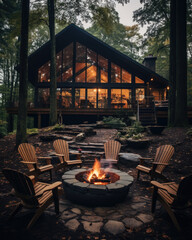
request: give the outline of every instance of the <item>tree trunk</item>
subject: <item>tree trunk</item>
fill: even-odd
[[[176,92],[176,0],[171,0],[170,7],[170,60],[169,81],[169,86],[170,88],[168,94],[169,103],[168,116],[168,124],[169,126],[173,126],[175,118],[175,110]]]
[[[50,117],[49,121],[50,125],[53,125],[57,123],[57,104],[56,91],[57,87],[56,76],[56,57],[55,38],[55,0],[47,0],[48,7],[49,23],[50,38],[51,48],[51,56],[50,75]]]
[[[186,126],[187,122],[187,57],[186,36],[186,9],[187,7],[186,0],[176,0],[176,53],[176,102],[175,115],[175,119],[174,126]]]
[[[28,77],[28,35],[29,15],[29,8],[30,0],[22,0],[22,12],[21,33],[20,54],[20,73],[19,94],[19,101],[18,114],[17,125],[16,142],[16,146],[23,142],[26,142],[26,133],[27,113],[27,97]]]

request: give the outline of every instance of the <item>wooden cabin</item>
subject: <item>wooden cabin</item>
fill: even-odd
[[[57,98],[58,112],[66,116],[63,119],[71,118],[72,115],[77,115],[80,120],[82,115],[87,116],[94,115],[98,116],[111,115],[120,108],[128,111],[135,107],[136,103],[145,104],[156,101],[162,101],[167,99],[167,91],[168,81],[164,78],[155,72],[155,57],[151,56],[146,57],[142,65],[141,64],[113,48],[74,24],[73,23],[56,35],[56,66],[57,88]],[[34,87],[34,102],[28,103],[28,115],[35,117],[35,124],[39,127],[48,125],[50,94],[50,41],[49,41],[29,56],[29,80]],[[13,113],[17,113],[17,107],[13,108],[8,108],[8,112]]]

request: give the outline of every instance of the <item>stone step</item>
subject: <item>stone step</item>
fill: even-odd
[[[70,148],[76,150],[78,150],[80,148],[84,151],[94,151],[99,152],[104,151],[104,147],[99,146],[87,145],[83,146],[85,145],[80,145],[76,144],[74,145],[70,145]]]

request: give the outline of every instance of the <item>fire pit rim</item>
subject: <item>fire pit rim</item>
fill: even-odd
[[[128,174],[129,173],[123,172],[122,171],[112,168],[111,168],[109,172],[116,173],[118,176],[119,174],[119,180],[115,181],[117,182],[106,184],[108,185],[97,185],[90,183],[85,183],[78,180],[77,180],[75,176],[79,173],[89,171],[93,168],[86,169],[80,168],[82,169],[78,169],[70,170],[64,173],[62,177],[63,182],[67,184],[71,184],[75,186],[80,184],[77,183],[81,183],[80,185],[81,187],[85,187],[89,189],[90,188],[108,190],[108,186],[112,185],[121,185],[125,187],[133,183],[133,177]],[[101,188],[100,186],[105,186]],[[111,190],[111,187],[110,188]]]
[[[110,171],[119,175],[120,179],[113,183],[110,183],[106,185],[96,185],[94,184],[81,182],[75,178],[76,174],[87,171],[91,170],[91,168],[89,169],[82,168],[80,169],[76,169],[65,172],[62,177],[63,186],[66,197],[68,199],[75,203],[84,205],[89,206],[109,206],[110,201],[110,205],[114,205],[116,203],[120,202],[125,198],[129,191],[129,189],[133,182],[133,177],[126,173],[119,170],[114,169],[110,169]],[[94,200],[97,199],[96,201]]]

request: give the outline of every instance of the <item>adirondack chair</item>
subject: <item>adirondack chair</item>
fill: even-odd
[[[73,153],[76,154],[78,159],[76,160],[70,160],[69,153],[69,146],[67,141],[60,139],[58,139],[53,142],[53,146],[56,152],[56,156],[58,156],[60,161],[60,164],[58,164],[57,169],[63,168],[65,169],[67,167],[77,165],[82,165],[82,162],[80,158],[81,157],[81,153]]]
[[[29,175],[34,175],[38,178],[39,175],[45,173],[45,172],[49,172],[51,181],[52,179],[52,172],[53,166],[51,163],[51,157],[38,157],[37,158],[35,149],[31,144],[25,143],[19,144],[18,151],[21,156],[23,160],[22,163],[26,164],[29,170]],[[40,161],[42,160],[46,161],[46,165],[40,166],[39,165],[39,161]]]
[[[33,225],[38,219],[47,207],[54,202],[55,206],[55,211],[58,215],[59,211],[59,195],[61,192],[61,188],[58,187],[63,184],[61,183],[63,182],[57,182],[50,184],[39,182],[32,181],[32,176],[29,176],[22,173],[18,171],[6,168],[2,170],[2,171],[4,175],[7,179],[14,189],[14,193],[17,197],[21,199],[21,201],[17,206],[15,210],[12,213],[10,217],[11,218],[17,214],[22,208],[22,207],[35,209],[36,210],[34,215],[30,221],[27,226],[27,229],[31,228]]]
[[[180,184],[176,184],[175,182],[160,183],[156,181],[150,181],[153,186],[152,207],[152,213],[156,212],[155,211],[156,205],[156,201],[158,200],[166,210],[168,213],[178,231],[181,231],[181,228],[177,220],[173,210],[179,209],[183,209],[188,207],[192,207],[192,175],[186,177],[181,180]]]
[[[150,168],[143,165],[144,164],[144,160],[153,160],[150,158],[140,158],[140,164],[135,168],[138,170],[137,179],[138,181],[140,174],[140,172],[143,172],[150,175],[152,181],[154,177],[159,177],[166,181],[167,181],[166,177],[162,175],[162,173],[165,168],[165,167],[169,165],[169,162],[174,153],[174,147],[170,145],[163,145],[157,148],[155,158],[153,162],[152,163],[152,167],[150,167]]]
[[[119,141],[110,140],[104,144],[105,158],[106,159],[110,160],[113,164],[117,164],[118,162],[118,157],[121,147],[121,143],[117,142]]]

